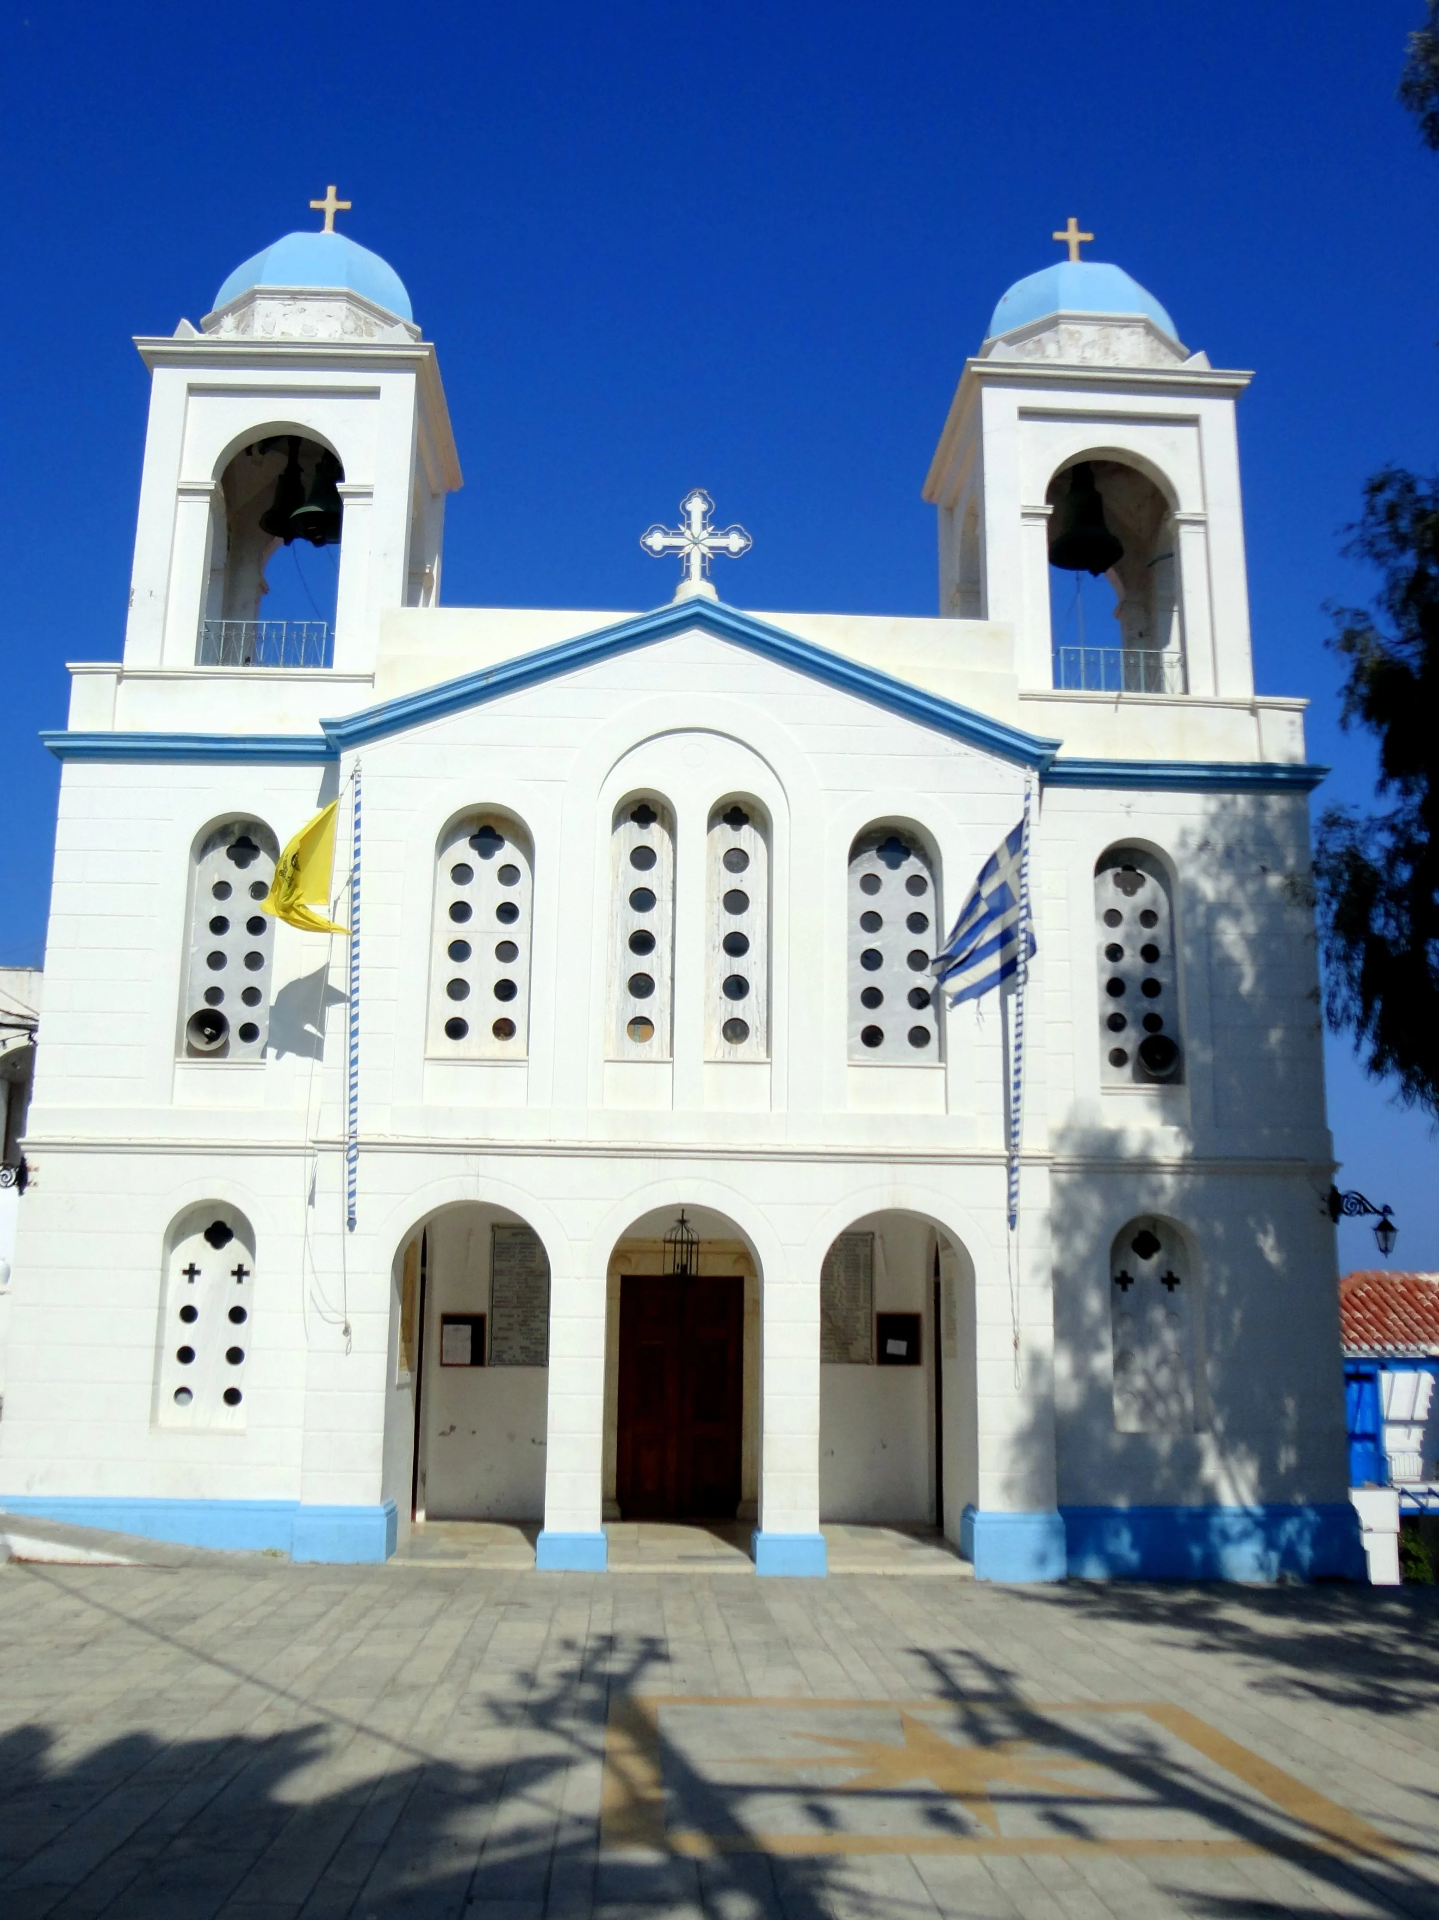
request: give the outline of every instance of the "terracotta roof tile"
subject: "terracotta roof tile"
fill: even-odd
[[[1439,1353],[1439,1274],[1389,1271],[1359,1270],[1345,1275],[1339,1283],[1343,1347],[1348,1352]]]

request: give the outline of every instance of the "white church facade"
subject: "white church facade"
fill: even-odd
[[[332,213],[238,268],[201,324],[136,343],[153,379],[123,661],[75,664],[68,727],[46,739],[63,764],[42,1031],[0,1377],[0,1507],[214,1546],[276,1547],[308,1560],[381,1560],[423,1518],[537,1521],[540,1567],[603,1570],[607,1520],[674,1516],[748,1521],[760,1574],[824,1574],[826,1520],[937,1523],[988,1578],[1363,1576],[1347,1468],[1309,864],[1303,703],[1253,690],[1235,411],[1247,379],[1187,350],[1165,310],[1118,268],[1071,258],[1011,288],[961,379],[924,488],[940,526],[936,618],[748,613],[717,598],[699,549],[709,502],[690,497],[681,592],[651,613],[446,607],[441,592],[445,498],[461,481],[437,360],[392,269],[338,232]],[[932,977],[947,927],[1029,798],[1031,828],[1017,1223],[1007,1219],[1016,981],[951,1009]],[[334,915],[349,935],[303,931],[258,911],[287,840],[337,799]],[[264,619],[267,572],[294,539],[339,561],[332,620]],[[1050,602],[1076,555],[1117,603],[1101,640],[1062,634]]]

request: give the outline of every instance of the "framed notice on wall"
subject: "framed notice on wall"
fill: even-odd
[[[537,1235],[525,1225],[496,1224],[492,1228],[491,1309],[491,1366],[547,1367],[548,1359],[549,1271],[544,1248]]]
[[[870,1233],[844,1233],[835,1240],[824,1260],[821,1277],[821,1362],[844,1364],[873,1364],[873,1292],[874,1236]]]
[[[485,1340],[486,1316],[482,1314],[445,1314],[440,1315],[440,1363],[442,1367],[478,1367],[485,1365]]]

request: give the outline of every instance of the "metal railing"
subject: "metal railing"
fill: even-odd
[[[329,668],[333,663],[333,641],[328,621],[321,620],[203,620],[197,647],[197,666],[291,668]]]
[[[1062,690],[1179,694],[1186,692],[1183,655],[1177,652],[1088,646],[1058,646],[1053,649],[1053,687]]]

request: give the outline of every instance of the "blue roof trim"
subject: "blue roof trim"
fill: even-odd
[[[1317,787],[1330,771],[1326,766],[1280,763],[1184,762],[1119,761],[1078,758],[1055,759],[1042,775],[1044,786],[1173,791],[1221,791],[1308,792]]]
[[[393,733],[430,722],[632,650],[696,628],[1006,760],[1041,771],[1048,767],[1062,743],[1018,730],[822,648],[721,603],[697,596],[354,714],[319,722],[336,750],[353,749]]]
[[[300,735],[222,735],[146,732],[79,732],[47,731],[40,734],[43,745],[61,760],[92,761],[196,762],[201,761],[286,763],[333,763],[338,753],[323,737]]]

